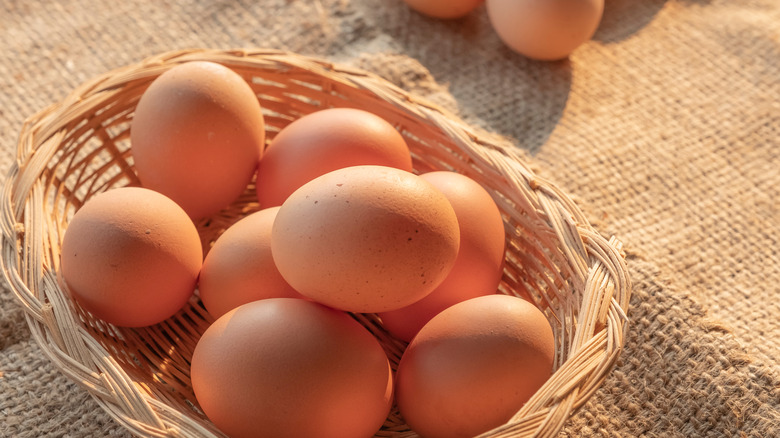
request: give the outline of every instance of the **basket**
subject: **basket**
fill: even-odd
[[[22,306],[32,335],[46,356],[63,373],[83,387],[119,423],[138,436],[215,437],[222,436],[199,409],[189,384],[189,361],[197,339],[212,321],[195,294],[180,313],[158,325],[139,329],[116,328],[97,319],[79,307],[60,284],[59,253],[64,232],[73,213],[91,196],[111,188],[138,184],[130,151],[129,130],[135,105],[148,85],[160,74],[179,63],[201,59],[221,63],[242,75],[255,91],[264,111],[268,140],[291,121],[313,111],[330,107],[352,107],[368,110],[386,119],[404,135],[412,152],[415,171],[454,170],[479,181],[494,198],[504,218],[508,239],[505,268],[499,292],[528,298],[546,313],[555,333],[556,351],[553,375],[508,423],[482,435],[486,437],[556,436],[567,420],[598,388],[617,362],[628,325],[627,311],[631,287],[619,240],[603,238],[590,224],[570,198],[552,184],[536,176],[509,142],[469,127],[452,114],[406,92],[369,73],[296,54],[274,50],[187,50],[164,53],[110,72],[81,85],[60,102],[27,119],[21,130],[16,158],[2,190],[2,266],[4,275]],[[258,209],[252,183],[240,199],[223,211],[196,224],[204,239],[204,251],[233,222]],[[375,314],[352,315],[379,338],[395,368],[406,345],[386,333]],[[394,407],[377,437],[415,437]]]

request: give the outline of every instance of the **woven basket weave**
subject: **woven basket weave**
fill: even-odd
[[[2,271],[25,311],[26,319],[37,344],[59,370],[83,386],[114,419],[138,436],[222,437],[199,410],[189,384],[189,360],[200,333],[212,322],[195,295],[180,313],[159,325],[140,329],[112,327],[80,309],[60,285],[59,254],[64,231],[74,212],[91,196],[114,187],[137,185],[129,143],[129,129],[135,105],[146,87],[161,73],[179,63],[200,59],[224,64],[242,75],[256,92],[263,108],[269,140],[292,120],[318,109],[347,106],[366,109],[388,120],[404,135],[413,153],[415,171],[455,170],[480,182],[495,199],[503,215],[508,238],[505,270],[499,292],[521,296],[534,302],[546,314],[554,330],[556,345],[555,373],[510,422],[482,435],[486,437],[556,436],[570,415],[594,393],[613,367],[621,351],[628,324],[626,315],[631,287],[619,240],[604,238],[594,230],[570,198],[530,170],[508,142],[469,127],[452,114],[403,91],[372,74],[291,53],[269,50],[190,50],[165,53],[110,72],[85,83],[60,102],[29,118],[21,129],[16,157],[2,191]],[[197,224],[206,249],[233,222],[258,208],[251,184],[242,197],[226,210]],[[375,315],[353,315],[382,341],[394,369],[406,344],[389,337]],[[377,437],[415,437],[394,408]]]

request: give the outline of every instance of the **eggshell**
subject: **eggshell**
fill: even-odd
[[[429,321],[407,347],[399,364],[396,376],[396,399],[400,413],[412,430],[426,438],[466,438],[475,436],[507,422],[550,377],[554,358],[554,339],[551,327],[541,311],[523,299],[505,295],[494,294],[467,300],[449,307]]]
[[[231,225],[215,242],[206,256],[200,273],[199,286],[200,297],[209,313],[216,318],[242,304],[261,299],[276,297],[285,297],[302,298],[283,278],[276,267],[271,254],[270,238],[272,225],[278,211],[279,207],[273,207],[253,213]]]
[[[579,46],[592,38],[597,29],[603,14],[604,0],[485,0],[489,21],[501,40],[513,50],[530,58],[541,60],[556,60],[565,58]]]
[[[195,61],[178,65],[159,75],[143,94],[135,110],[131,126],[131,150],[136,171],[143,186],[161,192],[175,201],[195,220],[214,214],[231,203],[244,191],[254,175],[265,141],[264,119],[259,102],[251,88],[241,76],[224,66],[213,62]]]
[[[280,208],[273,226],[271,239],[272,255],[282,276],[301,294],[321,303],[340,309],[357,312],[380,312],[398,309],[424,297],[442,282],[455,263],[460,239],[457,218],[447,198],[431,184],[413,173],[385,166],[354,166],[330,172],[309,182],[293,193]]]
[[[407,5],[418,12],[434,18],[445,19],[450,19],[461,18],[467,15],[484,1],[482,0],[403,0]]]
[[[410,151],[403,137],[391,124],[378,116],[364,110],[347,108],[331,108],[314,112],[299,118],[283,128],[270,143],[258,167],[256,182],[256,191],[259,203],[264,207],[279,206],[294,191],[307,182],[330,171],[354,165],[380,165],[412,171],[412,163]]]
[[[242,305],[222,316],[208,328],[196,345],[191,364],[192,386],[200,407],[214,424],[232,438],[336,437],[341,438],[365,438],[373,436],[380,428],[389,413],[392,401],[392,376],[388,360],[378,341],[362,326],[346,314],[310,301],[291,298],[270,298]]]
[[[184,306],[193,293],[202,263],[203,254],[199,235],[192,221],[180,207],[162,194],[143,188],[126,187],[109,190],[92,197],[75,213],[66,229],[61,248],[61,263],[62,275],[68,288],[81,306],[99,318],[118,326],[139,327],[158,323],[173,315]]]
[[[446,308],[458,302],[479,296],[496,293],[503,273],[505,245],[505,232],[500,211],[489,194],[479,183],[464,175],[447,171],[437,171],[421,174],[421,178],[431,183],[445,195],[450,202],[458,219],[460,235],[460,246],[455,264],[443,282],[432,292],[424,298],[406,307],[393,311],[380,314],[385,329],[398,338],[408,342],[431,318]]]

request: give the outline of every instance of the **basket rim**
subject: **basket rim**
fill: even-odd
[[[320,58],[274,49],[212,49],[195,48],[164,52],[112,70],[82,83],[63,98],[25,119],[18,138],[16,156],[3,183],[1,196],[2,256],[0,262],[6,282],[25,312],[25,318],[36,342],[47,357],[58,369],[90,393],[107,413],[130,431],[143,436],[160,436],[167,433],[183,436],[214,436],[215,432],[190,421],[164,406],[150,395],[127,399],[135,390],[127,373],[111,359],[111,355],[82,328],[63,337],[58,327],[63,318],[76,326],[72,315],[65,315],[50,298],[57,295],[44,292],[46,299],[40,299],[34,288],[57,288],[49,267],[39,266],[25,272],[19,269],[20,255],[32,250],[27,238],[40,240],[41,219],[28,211],[30,203],[41,198],[33,183],[25,178],[35,162],[47,161],[62,132],[61,119],[79,116],[89,109],[85,101],[101,98],[157,75],[174,64],[199,59],[219,60],[238,68],[254,69],[257,63],[301,69],[368,92],[398,108],[412,118],[418,118],[442,130],[446,135],[491,151],[490,164],[497,168],[496,173],[521,175],[547,215],[555,221],[556,238],[588,256],[585,263],[573,264],[573,268],[583,279],[583,312],[587,317],[577,322],[581,327],[569,348],[577,360],[566,360],[552,377],[560,387],[569,392],[534,397],[505,425],[483,435],[532,432],[538,436],[555,436],[569,416],[583,405],[598,388],[617,363],[629,325],[628,308],[632,288],[621,243],[616,237],[604,238],[589,222],[574,201],[550,181],[540,177],[527,165],[526,158],[509,143],[489,132],[478,131],[441,106],[406,91],[373,73]],[[114,379],[127,385],[119,388],[105,381]],[[92,363],[91,369],[82,362]]]

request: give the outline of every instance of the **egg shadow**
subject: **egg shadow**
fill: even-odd
[[[627,0],[605,0],[604,11],[600,25],[593,37],[594,40],[604,43],[616,43],[624,40],[639,32],[653,21],[669,0],[647,0],[643,1]],[[709,4],[712,0],[678,0],[683,4]]]
[[[652,22],[658,13],[664,6],[668,0],[647,0],[638,2],[633,0],[605,0],[604,11],[599,27],[594,35],[592,39],[604,43],[614,43],[619,42],[628,38],[635,34]]]
[[[410,9],[402,2],[385,2],[368,1],[350,3],[362,17],[382,17],[372,23],[372,31],[384,38],[380,49],[376,50],[380,55],[390,51],[411,57],[422,65],[438,84],[444,87],[456,102],[456,112],[468,124],[505,137],[532,155],[546,142],[562,116],[571,88],[572,69],[568,60],[550,62],[532,60],[512,51],[499,38],[489,22],[484,4],[465,17],[452,20],[443,20],[427,17]],[[384,76],[380,68],[375,73]]]

